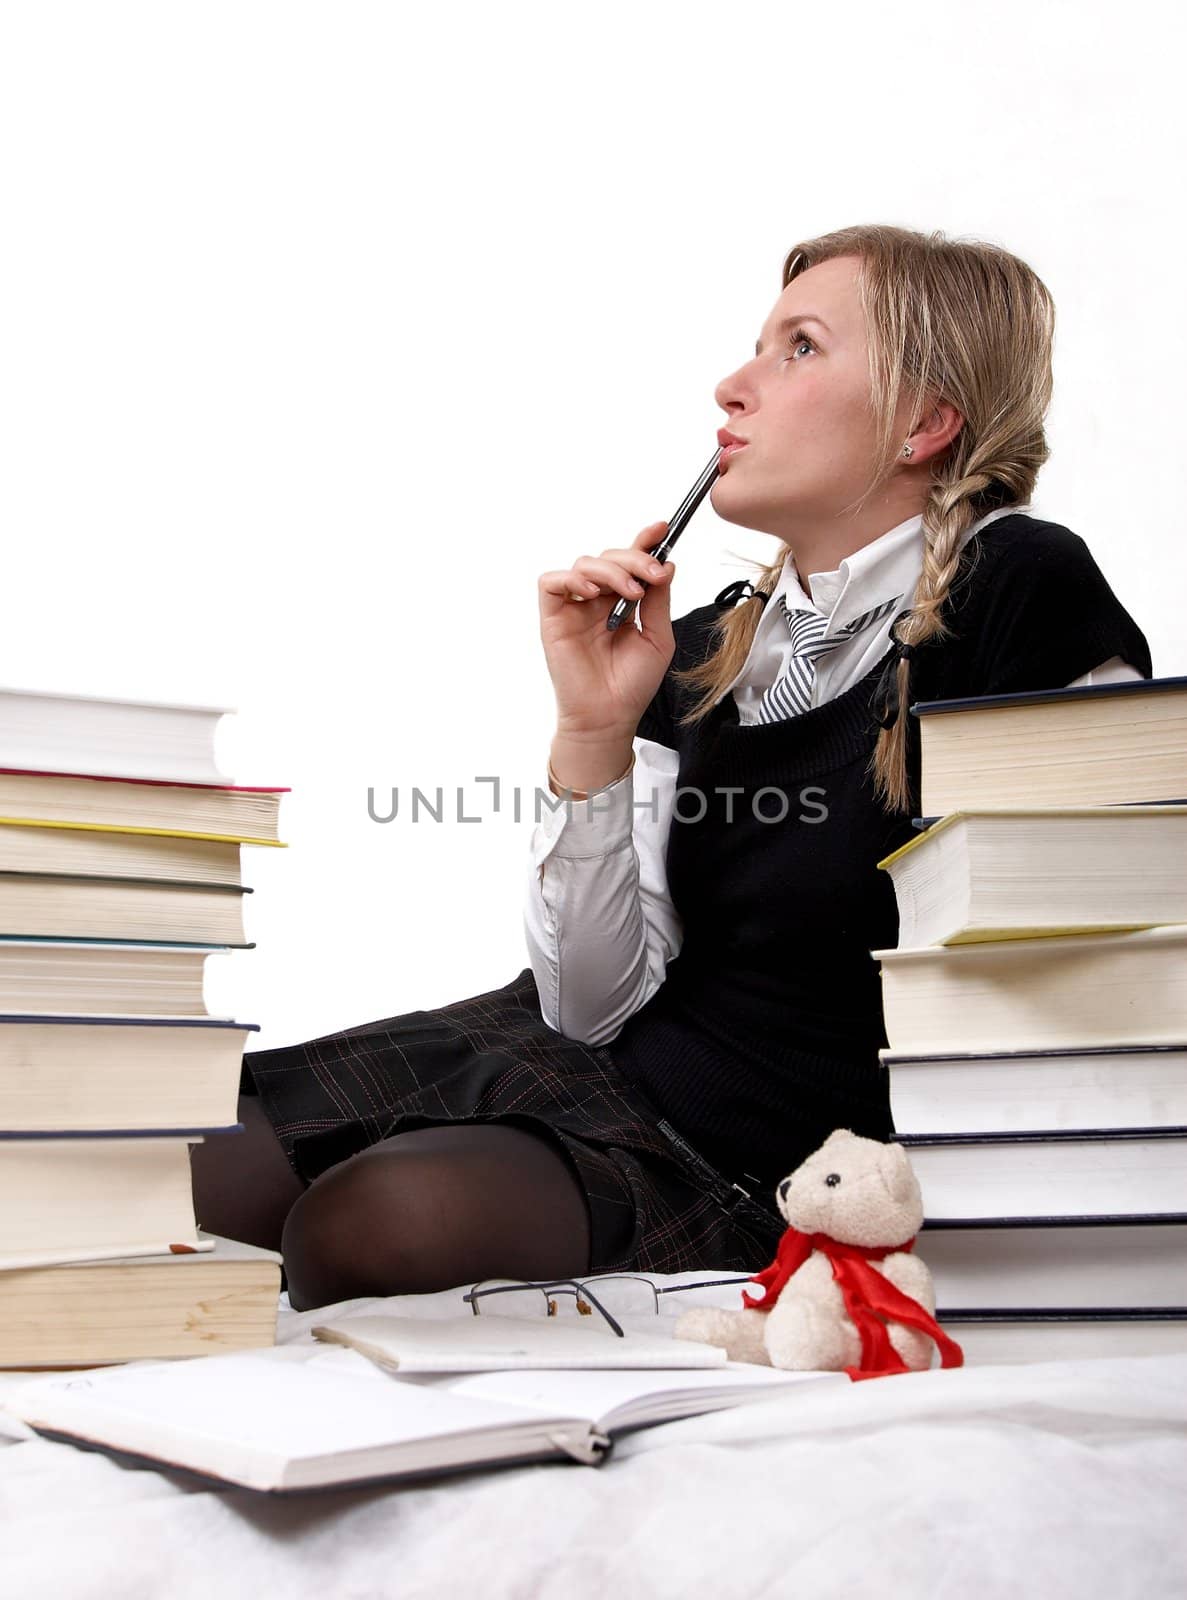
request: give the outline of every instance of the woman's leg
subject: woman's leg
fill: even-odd
[[[201,1228],[210,1233],[279,1251],[285,1220],[292,1205],[305,1192],[306,1184],[295,1174],[257,1097],[241,1094],[238,1104],[238,1118],[244,1125],[243,1133],[212,1136],[191,1147],[191,1168],[196,1219]]]
[[[300,1311],[355,1297],[434,1292],[491,1277],[542,1279],[580,1275],[589,1272],[591,1240],[589,1210],[584,1189],[558,1145],[544,1135],[504,1123],[437,1126],[412,1130],[383,1140],[325,1172],[294,1202],[284,1225],[282,1245],[291,1304]]]

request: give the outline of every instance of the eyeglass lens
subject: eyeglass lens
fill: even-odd
[[[545,1317],[559,1315],[564,1308],[584,1315],[596,1314],[596,1309],[580,1291],[588,1281],[588,1294],[613,1316],[654,1315],[658,1313],[658,1299],[655,1288],[647,1279],[625,1276],[608,1276],[545,1288],[524,1285],[511,1280],[487,1280],[475,1286],[473,1303],[479,1314],[518,1317]]]

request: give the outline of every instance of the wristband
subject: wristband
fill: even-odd
[[[635,764],[635,756],[632,752],[630,763],[627,768],[617,779],[611,780],[611,784],[603,785],[601,789],[593,791],[580,791],[567,788],[561,784],[552,767],[551,758],[548,762],[548,778],[553,793],[560,797],[566,797],[573,800],[588,800],[592,793],[599,793],[613,784],[621,781],[631,773]]]

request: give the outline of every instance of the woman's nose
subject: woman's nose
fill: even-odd
[[[727,413],[745,408],[749,394],[748,363],[719,382],[714,392],[716,404]]]
[[[715,402],[720,409],[728,413],[742,408],[742,402],[736,391],[733,378],[723,379],[716,387],[714,393]]]

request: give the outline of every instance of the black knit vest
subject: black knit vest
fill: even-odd
[[[676,802],[667,851],[668,888],[683,925],[682,946],[659,989],[607,1046],[625,1075],[639,1086],[682,1134],[727,1176],[770,1186],[788,1173],[838,1126],[883,1141],[894,1135],[878,1049],[886,1045],[879,968],[869,952],[897,945],[898,915],[892,880],[875,863],[917,833],[910,820],[919,810],[919,739],[912,717],[907,751],[912,804],[905,813],[889,814],[874,798],[871,761],[877,736],[877,691],[894,649],[861,681],[829,702],[781,723],[741,725],[731,693],[699,724],[679,726],[693,695],[673,682],[672,671],[704,660],[717,644],[712,624],[724,608],[709,604],[677,620],[674,662],[637,731],[679,752]],[[1152,670],[1147,640],[1113,594],[1082,540],[1061,526],[1016,513],[992,523],[968,540],[943,615],[951,634],[922,648],[911,666],[911,701],[1062,687],[1117,654],[1149,678]]]

